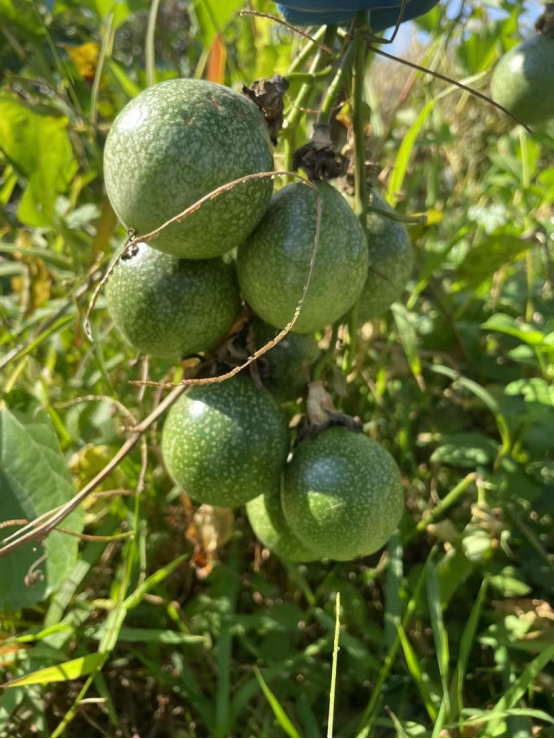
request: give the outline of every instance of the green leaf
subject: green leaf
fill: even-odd
[[[481,241],[477,247],[471,249],[458,269],[458,276],[470,288],[476,288],[486,280],[491,278],[502,266],[523,258],[532,243],[523,241],[517,237],[503,232],[499,234],[488,237]]]
[[[450,697],[453,714],[460,714],[463,708],[463,689],[466,675],[469,663],[469,659],[473,647],[487,589],[487,581],[483,580],[482,584],[468,619],[464,627],[460,644],[457,666],[450,688]]]
[[[50,227],[54,223],[56,197],[65,191],[77,170],[77,162],[74,157],[67,129],[68,123],[67,118],[53,116],[50,111],[31,107],[9,93],[3,92],[0,95],[0,147],[16,171],[20,182],[25,188],[18,210],[18,217],[26,225],[37,227]]]
[[[123,605],[128,610],[136,607],[141,603],[145,595],[172,573],[182,563],[188,558],[188,553],[179,557],[144,580],[144,581],[131,595],[127,597]]]
[[[523,395],[527,403],[537,403],[554,408],[554,386],[547,381],[541,378],[531,378],[518,380],[508,384],[505,389],[506,395]]]
[[[13,25],[25,33],[37,36],[43,35],[44,31],[38,16],[31,3],[26,3],[18,2],[16,6],[12,0],[0,0],[0,23],[8,25]]]
[[[438,464],[444,464],[462,468],[474,469],[478,466],[486,466],[494,461],[498,453],[498,443],[489,437],[479,432],[472,432],[444,435],[441,439],[441,445],[432,453],[431,462]]]
[[[48,415],[44,412],[31,416],[12,412],[4,407],[0,412],[0,521],[31,520],[71,499],[75,492],[70,473],[61,452]],[[0,559],[0,609],[11,610],[31,605],[43,599],[58,588],[72,567],[77,555],[78,538],[54,531],[49,535],[43,545],[23,547]],[[43,580],[29,586],[23,584],[30,567],[46,554],[46,560],[36,567],[43,575]],[[83,526],[83,515],[81,510],[76,510],[64,522],[64,528],[80,532]],[[15,526],[3,528],[1,534],[4,539],[15,530]]]
[[[446,716],[450,714],[448,686],[449,664],[449,648],[448,635],[444,623],[439,588],[439,584],[435,565],[430,564],[427,571],[427,598],[439,670],[443,692],[443,701],[445,705]]]
[[[507,710],[513,709],[529,688],[531,688],[536,678],[549,662],[554,659],[554,645],[550,645],[543,650],[526,668],[497,703],[493,710],[497,715],[491,720],[487,726],[487,734],[491,736],[500,719],[498,714]]]
[[[433,701],[430,687],[421,668],[421,662],[410,643],[401,624],[398,624],[398,633],[408,668],[413,679],[416,684],[429,716],[434,723],[437,719],[438,713],[437,709]]]
[[[506,334],[519,339],[525,343],[533,346],[542,344],[545,337],[543,333],[526,323],[522,323],[517,321],[512,317],[502,313],[497,313],[487,320],[485,323],[481,324],[481,328]]]
[[[410,369],[417,381],[420,389],[424,390],[424,385],[422,375],[422,367],[417,344],[417,338],[415,330],[410,319],[409,314],[405,306],[399,303],[394,303],[391,307],[400,339],[406,355]]]
[[[219,0],[195,0],[194,4],[195,10],[201,29],[204,48],[208,51],[216,35],[223,32],[228,24],[232,19],[245,4],[244,0],[226,0],[226,2],[219,2]]]
[[[278,722],[287,735],[293,739],[301,737],[300,735],[275,696],[267,685],[256,665],[254,669],[256,676],[264,695],[269,703]]]
[[[77,679],[90,674],[105,660],[105,655],[100,653],[94,653],[79,658],[68,661],[58,665],[41,669],[19,678],[16,678],[0,687],[7,688],[36,685],[47,685],[54,682],[64,682]]]
[[[404,137],[396,158],[389,185],[386,200],[393,208],[397,205],[414,147],[417,139],[422,128],[433,109],[435,105],[436,100],[430,100],[423,109],[415,122],[408,131]]]

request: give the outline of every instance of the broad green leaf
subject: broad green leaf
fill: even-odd
[[[201,29],[204,49],[209,49],[216,35],[225,31],[226,26],[245,4],[245,0],[226,0],[226,2],[220,2],[220,0],[194,0],[194,7]]]
[[[72,498],[75,492],[70,473],[61,452],[48,415],[44,412],[33,416],[13,413],[4,407],[0,412],[0,521],[33,520],[40,515],[65,503]],[[11,610],[31,605],[43,599],[58,588],[70,570],[76,558],[78,543],[78,538],[54,531],[48,537],[43,544],[35,546],[28,545],[0,559],[0,609]],[[83,526],[83,515],[81,510],[76,510],[64,522],[64,528],[80,533]],[[46,560],[35,568],[43,574],[43,580],[27,586],[24,581],[30,567],[46,554]],[[17,526],[2,528],[2,539],[14,532]]]
[[[554,386],[549,382],[541,378],[531,378],[518,380],[508,384],[505,388],[506,395],[523,395],[527,403],[537,403],[554,408]]]
[[[481,328],[488,330],[506,334],[519,339],[525,343],[533,346],[542,344],[545,338],[543,333],[529,324],[517,321],[512,317],[503,313],[497,313],[489,318],[485,323],[481,324]]]
[[[0,0],[0,25],[7,24],[13,25],[25,33],[35,36],[39,36],[43,35],[44,31],[38,16],[30,2],[18,2],[16,3],[12,0]]]
[[[17,678],[3,685],[2,688],[8,688],[35,685],[48,685],[54,682],[64,682],[77,679],[90,674],[105,660],[105,655],[101,653],[94,653],[79,658],[68,661],[58,665],[41,669],[19,678]]]
[[[21,185],[25,187],[18,211],[18,217],[26,225],[37,227],[45,227],[53,225],[55,214],[55,205],[57,196],[65,191],[77,170],[77,162],[74,157],[67,129],[68,122],[66,118],[53,116],[51,112],[31,107],[9,93],[3,92],[0,95],[0,148],[13,166]]]
[[[424,390],[424,383],[422,375],[422,366],[418,350],[416,333],[406,308],[403,304],[398,303],[394,303],[391,307],[400,339],[406,355],[410,369],[417,381],[420,389]]]
[[[522,259],[530,247],[530,242],[525,242],[513,235],[502,233],[501,234],[488,237],[480,242],[475,248],[471,249],[458,269],[458,277],[465,282],[468,288],[475,288],[491,277],[503,266]]]
[[[489,437],[477,431],[472,432],[445,435],[441,439],[441,445],[432,453],[431,462],[438,464],[444,464],[461,468],[474,469],[478,466],[484,466],[493,462],[498,454],[498,443]]]
[[[469,35],[460,45],[457,50],[457,54],[459,59],[470,74],[474,74],[489,68],[496,57],[497,51],[497,43],[501,33],[501,27],[497,24],[491,24],[489,23]]]

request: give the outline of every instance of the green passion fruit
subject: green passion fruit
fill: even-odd
[[[367,219],[367,235],[369,259],[370,265],[367,278],[360,297],[359,306],[359,316],[361,320],[366,321],[381,315],[402,295],[413,268],[414,256],[408,231],[403,224],[375,212],[369,212]],[[384,200],[374,193],[373,202],[379,209],[393,212],[393,210]]]
[[[264,370],[262,376],[264,384],[279,402],[294,401],[304,393],[311,378],[311,369],[320,355],[320,351],[315,336],[307,334],[293,334],[289,332],[283,339],[269,350],[258,361]],[[253,327],[254,344],[257,349],[261,348],[278,335],[279,331],[273,327],[260,321],[256,321]]]
[[[316,560],[318,556],[302,543],[300,539],[294,535],[284,516],[281,503],[280,486],[277,486],[265,494],[254,499],[246,504],[247,517],[258,540],[271,551],[283,558],[298,562],[308,562]]]
[[[171,407],[165,423],[162,439],[162,451],[168,469],[177,484],[196,501],[216,506],[229,507],[242,505],[279,485],[289,449],[289,433],[287,419],[277,403],[268,391],[258,390],[253,380],[245,376],[235,376],[223,382],[209,385],[194,386]]]
[[[492,98],[499,104],[526,123],[530,125],[542,123],[554,117],[554,36],[546,33],[533,36],[507,52],[499,61],[494,71],[491,86]]]
[[[284,515],[293,532],[303,545],[322,557],[345,561],[373,553],[384,545],[398,525],[404,506],[404,495],[400,472],[392,456],[378,443],[361,434],[342,428],[336,427],[325,430],[313,439],[307,439],[299,445],[286,469],[282,497]]]
[[[237,263],[239,281],[244,297],[258,316],[276,328],[282,329],[291,321],[308,277],[316,230],[318,196],[314,189],[301,183],[294,183],[285,187],[274,196],[268,210],[259,225],[238,250]],[[335,188],[326,183],[317,183],[321,200],[321,225],[318,249],[311,282],[299,317],[292,330],[296,333],[313,333],[343,316],[357,300],[367,277],[368,265],[367,243],[360,223],[344,198]]]
[[[157,251],[140,242],[118,262],[106,289],[108,307],[114,323],[132,346],[145,353],[162,357],[184,356],[211,349],[226,335],[241,307],[238,284],[234,265],[220,257],[209,260],[184,260]]]
[[[263,116],[253,102],[230,89],[210,82],[192,79],[174,79],[149,87],[127,104],[114,121],[107,138],[104,154],[104,169],[107,192],[115,212],[126,227],[143,236],[152,232],[219,187],[247,175],[271,171],[273,167],[271,144]],[[270,202],[273,185],[271,178],[267,177],[242,183],[204,204],[190,216],[164,229],[151,244],[154,248],[180,257],[202,259],[219,256],[238,246],[256,226]]]

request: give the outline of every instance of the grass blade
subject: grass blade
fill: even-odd
[[[327,738],[331,739],[333,735],[334,711],[336,688],[337,667],[339,647],[340,625],[340,592],[337,592],[336,599],[336,620],[334,641],[332,669],[330,693],[330,699]]]
[[[449,650],[448,635],[445,628],[444,623],[436,569],[432,563],[427,569],[427,596],[433,634],[443,693],[443,698],[444,709],[446,716],[450,716],[450,705],[448,688],[449,666]],[[441,704],[441,713],[443,709]]]
[[[385,627],[385,638],[388,649],[392,646],[396,639],[398,634],[398,627],[400,624],[400,615],[401,609],[400,594],[403,571],[403,561],[402,563],[403,550],[399,533],[395,532],[391,537],[387,545],[387,549],[389,556],[386,573],[386,585],[385,594],[386,594],[384,619]]]
[[[410,369],[416,380],[421,391],[425,392],[425,384],[422,375],[422,365],[418,350],[416,333],[408,315],[408,311],[404,305],[399,303],[394,303],[391,307],[399,337],[407,359]]]
[[[61,664],[41,669],[10,681],[0,687],[7,688],[36,685],[47,685],[54,682],[64,682],[77,679],[84,676],[92,673],[104,659],[105,655],[98,653],[94,653],[65,662]]]
[[[475,639],[477,628],[481,615],[483,604],[487,590],[487,579],[483,581],[476,600],[462,634],[456,671],[450,687],[450,696],[452,711],[452,716],[457,715],[459,718],[463,709],[463,688],[470,655]]]
[[[275,696],[265,682],[257,666],[253,668],[261,688],[278,722],[282,728],[291,739],[299,739],[300,735]]]
[[[434,723],[437,720],[438,712],[432,699],[430,689],[424,678],[421,668],[420,661],[407,638],[404,630],[400,624],[398,624],[398,633],[408,668],[417,686],[426,708],[428,715]]]

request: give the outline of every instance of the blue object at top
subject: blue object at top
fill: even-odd
[[[370,23],[373,32],[379,32],[396,25],[402,3],[401,0],[343,0],[339,2],[335,0],[283,0],[278,7],[285,20],[294,26],[307,26],[334,25],[348,23],[355,19],[356,13],[362,10],[371,10]],[[403,22],[411,20],[425,14],[438,4],[439,0],[408,0],[404,11]]]

